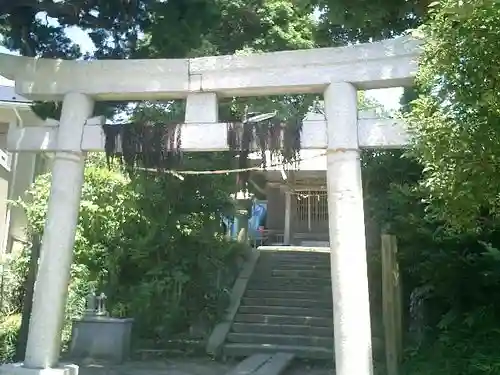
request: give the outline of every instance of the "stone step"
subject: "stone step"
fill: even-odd
[[[324,347],[301,346],[270,345],[263,344],[226,343],[223,348],[223,352],[226,357],[233,357],[237,358],[244,357],[258,353],[272,353],[279,352],[295,354],[296,358],[309,359],[334,359],[334,354],[333,349],[323,348]]]
[[[329,320],[320,321],[316,320],[324,318],[314,318],[315,320],[311,322],[304,319],[300,322],[305,324],[296,324],[297,320],[292,320],[293,324],[283,324],[282,321],[290,321],[290,318],[294,318],[296,317],[283,316],[279,322],[275,318],[270,322],[256,322],[252,321],[248,322],[248,320],[253,320],[244,318],[233,323],[231,330],[237,333],[252,333],[275,334],[305,335],[333,337],[333,318]],[[372,335],[375,337],[384,337],[383,327],[372,321]]]
[[[260,257],[259,262],[266,264],[296,263],[311,264],[325,264],[330,265],[330,260],[329,256],[323,257],[300,256],[296,256],[290,255],[291,256],[283,255],[272,255],[274,256]]]
[[[260,253],[261,256],[270,257],[288,257],[319,258],[330,258],[330,252],[324,251],[302,251],[295,249],[291,248],[290,250],[279,250],[275,251],[271,250],[261,250]]]
[[[256,266],[255,269],[260,271],[283,270],[291,269],[294,270],[312,270],[317,271],[330,272],[330,265],[323,262],[310,262],[299,260],[291,262],[285,261],[264,261]]]
[[[280,270],[284,271],[288,270],[299,271],[314,271],[322,273],[321,274],[330,273],[330,266],[323,263],[325,262],[310,263],[298,261],[296,262],[264,262],[260,264],[256,265],[255,270],[258,270],[260,272],[270,272],[274,270]]]
[[[304,270],[309,271],[313,270],[316,271],[326,272],[330,273],[330,269],[331,269],[329,264],[320,263],[316,264],[306,264],[298,262],[264,262],[255,266],[255,270],[256,269],[264,271],[277,270],[287,270],[300,271]]]
[[[303,269],[305,270],[281,269],[271,269],[273,270],[268,270],[269,274],[273,277],[278,277],[301,278],[309,278],[324,279],[331,280],[331,274],[329,269],[325,270]]]
[[[232,326],[232,332],[239,333],[253,333],[260,334],[279,335],[283,334],[308,336],[325,337],[333,337],[333,326],[327,327],[318,327],[303,325],[275,324],[241,323],[234,323]]]
[[[244,333],[237,333],[233,332],[228,334],[227,341],[229,342],[238,343],[261,344],[297,346],[299,345],[304,346],[315,346],[329,348],[333,348],[334,342],[333,335],[329,337],[322,337],[298,335],[280,334],[274,334]]]
[[[268,362],[252,374],[255,375],[278,375],[283,373],[285,369],[291,365],[293,359],[294,359],[295,355],[291,353],[284,353],[281,352],[274,354]]]
[[[333,319],[333,313],[332,309],[318,309],[312,308],[294,307],[272,306],[240,306],[237,314],[252,314],[273,315],[290,316],[313,317],[328,318]]]
[[[284,325],[301,325],[317,327],[333,327],[333,316],[325,317],[298,316],[290,315],[285,315],[267,314],[258,312],[253,314],[243,314],[239,310],[234,319],[234,323],[254,323],[261,324]]]
[[[267,290],[270,286],[277,287],[293,285],[294,286],[326,286],[331,288],[331,280],[323,278],[296,278],[271,276],[255,272],[252,276],[249,282],[249,286],[261,285],[265,286]]]
[[[259,281],[261,282],[249,282],[246,290],[260,290],[279,291],[288,292],[286,291],[308,292],[312,293],[316,292],[324,294],[332,294],[332,289],[330,285],[325,285],[321,286],[308,284],[296,284],[298,285],[290,284],[265,282]]]
[[[294,355],[290,353],[284,353],[264,354],[255,354],[248,357],[243,361],[229,371],[224,375],[279,375],[288,367],[293,359]]]
[[[331,288],[330,288],[323,292],[313,291],[282,290],[253,289],[248,289],[243,296],[250,298],[273,298],[296,299],[312,299],[322,301],[328,301],[332,304],[332,293]]]
[[[313,255],[315,254],[310,255],[292,254],[272,254],[262,255],[262,252],[259,258],[259,262],[295,262],[299,261],[302,262],[317,263],[321,263],[330,264],[330,254]]]
[[[249,356],[230,370],[224,375],[236,375],[247,374],[249,375],[255,373],[258,369],[264,365],[271,359],[272,355],[270,354],[255,354],[250,356]]]
[[[241,306],[271,306],[294,307],[299,307],[325,309],[332,309],[333,307],[331,300],[300,299],[284,298],[258,298],[244,297]]]

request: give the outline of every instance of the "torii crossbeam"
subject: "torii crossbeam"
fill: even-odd
[[[245,56],[223,56],[189,59],[66,61],[0,55],[0,74],[16,81],[16,92],[33,100],[63,100],[61,121],[39,128],[12,129],[9,133],[9,149],[15,152],[55,152],[52,174],[51,192],[35,291],[25,364],[0,367],[0,374],[67,374],[78,368],[59,366],[60,337],[83,179],[85,151],[103,151],[102,119],[92,117],[95,100],[151,100],[187,98],[186,120],[181,129],[183,148],[192,151],[227,149],[224,134],[227,125],[218,122],[218,98],[230,96],[250,96],[301,93],[322,93],[324,97],[326,121],[305,125],[302,136],[302,148],[327,148],[327,172],[329,229],[331,248],[331,266],[334,309],[336,375],[372,375],[371,335],[364,218],[359,151],[361,147],[402,147],[409,137],[400,121],[368,119],[357,111],[357,90],[411,85],[417,67],[418,43],[410,38],[396,39],[345,47],[268,53]]]

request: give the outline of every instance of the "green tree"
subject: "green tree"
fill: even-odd
[[[280,0],[265,0],[253,1],[224,0],[216,2],[185,2],[182,11],[172,9],[167,6],[159,6],[155,8],[152,16],[155,20],[144,28],[145,38],[139,43],[138,56],[167,58],[191,56],[189,57],[224,54],[232,54],[239,50],[248,49],[259,51],[272,51],[314,47],[313,31],[314,24],[311,18],[309,9],[298,6],[293,2]]]
[[[499,119],[500,111],[500,74],[497,66],[490,62],[500,59],[500,3],[488,0],[476,0],[463,3],[455,0],[447,0],[434,7],[429,21],[419,30],[425,39],[424,50],[417,79],[421,96],[411,104],[412,110],[408,118],[415,132],[415,154],[423,166],[425,177],[423,184],[429,195],[431,214],[448,223],[471,229],[481,225],[499,213],[500,203],[498,196],[500,149],[498,145],[500,141]]]
[[[82,313],[86,295],[92,287],[110,296],[110,310],[113,316],[133,316],[136,320],[137,332],[141,338],[155,339],[159,336],[183,332],[200,317],[212,322],[226,306],[226,291],[235,276],[236,256],[241,255],[242,247],[228,242],[220,233],[220,215],[231,212],[232,206],[229,196],[234,189],[228,176],[185,176],[183,180],[171,175],[145,172],[131,178],[114,167],[108,168],[100,156],[92,156],[86,169],[77,230],[66,315],[68,322]],[[41,234],[44,225],[50,188],[50,174],[38,178],[29,193],[31,200],[18,202],[26,211],[30,233]],[[224,155],[197,155],[186,156],[185,162],[188,168],[205,170],[219,162]],[[16,262],[20,275],[25,272],[29,256],[27,252]],[[65,339],[71,333],[65,330]]]
[[[216,54],[231,54],[242,50],[269,51],[314,47],[313,33],[314,23],[310,15],[310,9],[291,2],[280,0],[269,0],[242,2],[237,0],[209,1],[175,1],[161,2],[146,0],[96,2],[92,1],[33,1],[25,0],[20,3],[0,5],[0,14],[5,15],[0,27],[6,47],[28,56],[59,57],[72,59],[81,57],[80,49],[65,36],[64,31],[66,27],[79,27],[88,32],[96,47],[95,55],[84,58],[170,58]],[[298,99],[286,97],[274,99],[264,99],[268,104],[263,106],[252,99],[221,102],[221,111],[225,120],[240,119],[247,106],[253,111],[270,108],[266,111],[279,110],[281,120],[303,113],[312,101],[300,95]],[[61,106],[53,103],[38,103],[33,109],[42,117],[59,117]],[[98,103],[95,113],[110,116],[118,110],[123,110],[124,104]],[[44,12],[53,19],[50,23],[40,15]]]
[[[402,34],[408,30],[418,27],[426,18],[428,6],[431,2],[430,0],[406,0],[368,2],[360,0],[313,0],[309,5],[314,7],[319,20],[315,38],[322,46],[341,45],[356,42],[366,42],[394,37]]]

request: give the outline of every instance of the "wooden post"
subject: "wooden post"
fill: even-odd
[[[285,190],[285,212],[284,233],[284,245],[290,246],[291,242],[291,193],[288,189],[286,192]]]
[[[402,356],[402,311],[401,284],[398,264],[397,259],[397,240],[396,236],[387,234],[382,234],[381,238],[382,264],[382,288],[383,318],[385,337],[386,358],[387,372],[388,375],[399,375],[399,366]]]

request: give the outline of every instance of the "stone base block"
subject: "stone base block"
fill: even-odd
[[[105,317],[84,317],[84,319],[73,321],[72,338],[70,346],[69,360],[73,362],[80,363],[84,360],[104,361],[116,364],[120,364],[127,360],[130,354],[131,338],[131,334],[133,319],[121,319]]]
[[[77,365],[71,364],[60,364],[57,368],[35,369],[28,368],[24,367],[22,363],[16,363],[12,364],[6,364],[0,366],[0,375],[78,375],[79,369]]]

